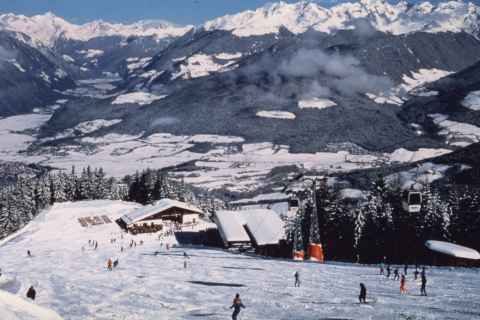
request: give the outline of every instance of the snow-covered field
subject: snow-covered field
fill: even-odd
[[[462,102],[462,105],[469,109],[473,110],[474,111],[480,111],[480,90],[478,91],[474,91],[469,93]]]
[[[447,144],[464,147],[469,145],[480,141],[480,127],[471,124],[448,120],[448,116],[441,114],[429,114],[429,117],[431,117],[434,123],[442,129],[439,133],[439,135],[445,136],[446,142]]]
[[[137,204],[111,201],[89,201],[87,202],[58,204],[42,214],[21,232],[0,243],[0,262],[3,273],[0,289],[22,297],[31,284],[38,290],[35,304],[54,310],[65,319],[132,319],[229,319],[231,312],[229,308],[234,295],[239,292],[246,307],[242,312],[241,319],[271,320],[286,319],[471,319],[480,317],[480,279],[478,270],[435,268],[427,270],[429,297],[420,297],[418,284],[413,281],[411,273],[407,277],[408,294],[400,295],[398,282],[378,276],[376,268],[350,264],[329,264],[302,263],[234,254],[221,250],[202,248],[172,248],[168,252],[154,235],[122,236],[115,223],[84,228],[76,221],[77,217],[106,215],[113,219],[137,207]],[[359,282],[364,282],[368,290],[367,305],[357,304]],[[106,268],[106,260],[111,257],[119,259],[119,267],[110,272]],[[293,286],[293,273],[298,270],[303,284],[299,289]],[[10,320],[11,310],[1,308],[0,318]],[[98,249],[94,250],[87,244],[90,239],[98,240]],[[187,270],[183,268],[185,250],[190,257]],[[127,245],[133,238],[138,245],[131,249]],[[4,295],[0,295],[0,305],[5,305]],[[27,258],[26,250],[32,251],[33,257]],[[175,244],[174,237],[163,241]],[[122,244],[128,248],[123,252],[119,251]],[[110,243],[110,238],[117,238],[117,243]]]
[[[413,162],[451,152],[447,149],[430,149],[410,150],[400,149],[390,154],[366,154],[354,155],[345,151],[308,153],[291,153],[288,146],[265,143],[249,143],[240,137],[209,135],[177,136],[165,133],[154,134],[147,137],[115,134],[108,134],[102,137],[79,137],[80,141],[94,146],[95,150],[85,150],[78,146],[68,145],[49,151],[45,148],[35,153],[20,153],[35,141],[35,136],[30,133],[16,131],[28,129],[35,130],[50,118],[50,114],[30,114],[0,119],[0,152],[4,161],[19,161],[42,164],[68,170],[74,165],[78,167],[88,166],[103,167],[106,173],[112,176],[121,177],[141,169],[170,167],[193,161],[195,168],[188,171],[177,172],[178,177],[184,177],[185,182],[209,189],[225,188],[234,191],[252,191],[263,185],[268,174],[275,168],[292,165],[309,170],[346,171],[361,168],[369,168],[392,162]],[[78,133],[85,134],[119,123],[121,119],[105,120],[100,119],[82,123],[57,135],[55,139],[73,137]],[[196,152],[194,148],[198,143],[207,143],[210,149],[204,152]],[[271,112],[261,116],[273,116]],[[49,137],[45,141],[54,139]]]
[[[220,54],[219,60],[226,60],[224,64],[217,63],[219,62],[214,60],[214,56],[203,54],[196,54],[191,56],[186,59],[174,59],[174,60],[182,61],[179,68],[179,71],[173,74],[172,75],[172,80],[179,78],[188,79],[192,79],[207,76],[212,73],[217,72],[222,72],[226,71],[231,70],[231,66],[235,61],[232,60],[238,57],[234,55]]]
[[[309,108],[319,109],[323,109],[335,106],[337,105],[336,103],[329,99],[321,98],[312,98],[314,99],[310,99],[302,100],[298,101],[298,107],[302,109]]]
[[[296,115],[293,113],[285,111],[281,111],[261,110],[263,111],[259,111],[255,114],[259,117],[269,118],[278,119],[287,119],[292,120],[296,118]]]
[[[144,92],[130,92],[132,93],[128,93],[117,96],[112,102],[112,104],[129,104],[148,105],[155,101],[162,99],[166,97],[165,95],[158,96],[150,93]]]

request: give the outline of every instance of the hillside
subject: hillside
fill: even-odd
[[[85,216],[105,215],[114,218],[138,206],[123,202],[96,201],[59,204],[44,212],[23,230],[1,243],[2,279],[7,279],[0,287],[18,296],[23,296],[26,289],[33,284],[37,289],[36,304],[50,308],[66,319],[84,319],[92,317],[99,320],[126,317],[134,319],[172,318],[179,319],[195,319],[202,316],[211,319],[224,319],[230,315],[230,303],[234,295],[238,292],[247,308],[242,311],[243,317],[268,320],[283,317],[300,319],[337,318],[360,318],[382,319],[396,317],[408,317],[469,319],[480,314],[478,307],[474,302],[478,297],[480,283],[472,270],[432,268],[427,270],[429,281],[429,296],[425,298],[417,296],[417,284],[408,276],[409,295],[399,296],[396,282],[378,277],[376,268],[349,264],[318,264],[266,259],[230,253],[222,250],[174,247],[169,251],[161,246],[157,235],[132,236],[121,233],[117,225],[109,224],[82,228],[76,219]],[[364,282],[368,289],[369,304],[362,306],[357,303],[358,282]],[[119,267],[110,272],[106,268],[106,259],[119,257]],[[302,283],[300,288],[293,288],[293,275],[296,270],[300,272]],[[89,240],[99,241],[97,251],[87,244]],[[183,251],[188,253],[187,269],[183,268]],[[175,243],[174,238],[165,238],[162,243]],[[132,239],[138,245],[132,249],[127,246]],[[33,253],[30,259],[26,254],[27,249]],[[5,316],[5,310],[0,308],[0,315]],[[451,286],[452,275],[455,279],[455,285]],[[110,243],[111,238],[118,239],[114,244]],[[127,249],[120,251],[122,244]]]

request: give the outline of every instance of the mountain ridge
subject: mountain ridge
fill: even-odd
[[[61,38],[86,41],[96,37],[109,36],[154,36],[159,39],[182,36],[193,28],[204,28],[208,30],[227,30],[239,37],[279,33],[281,26],[296,34],[305,32],[309,29],[330,33],[340,29],[364,29],[367,33],[369,24],[379,31],[391,33],[398,35],[419,31],[432,32],[459,32],[464,31],[478,37],[480,33],[480,7],[471,2],[457,1],[442,2],[435,4],[427,1],[416,4],[411,4],[405,1],[392,4],[384,0],[363,0],[358,2],[344,2],[328,8],[311,1],[302,1],[295,3],[287,3],[283,1],[268,4],[253,10],[248,10],[215,18],[197,26],[190,25],[180,26],[164,21],[145,20],[132,23],[116,23],[96,20],[79,25],[73,24],[50,12],[42,15],[27,16],[8,13],[0,15],[0,28],[28,34],[36,43],[51,47]]]

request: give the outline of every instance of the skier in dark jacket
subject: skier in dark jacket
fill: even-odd
[[[394,271],[394,280],[399,280],[400,276],[399,278],[399,271],[397,267]]]
[[[421,275],[421,295],[423,296],[427,296],[426,288],[427,278],[426,280],[426,275],[423,268]]]
[[[32,257],[30,250],[27,250],[27,255],[28,257]]]
[[[294,275],[295,281],[295,287],[300,287],[301,282],[300,281],[300,275],[298,271],[296,271]]]
[[[240,295],[237,293],[233,301],[233,303],[230,309],[234,308],[234,312],[232,314],[232,320],[237,320],[237,316],[238,316],[241,310],[241,308],[245,308],[240,298]]]
[[[362,303],[366,303],[366,300],[367,290],[364,284],[362,283],[360,283],[360,287],[359,302]]]
[[[26,296],[29,298],[33,300],[35,300],[36,294],[36,292],[32,285],[28,290]]]
[[[404,275],[407,275],[408,269],[408,264],[405,264],[404,267]]]
[[[391,268],[389,264],[386,269],[387,271],[386,277],[389,278],[391,273]]]

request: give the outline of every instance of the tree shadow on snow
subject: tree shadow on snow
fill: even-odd
[[[215,286],[232,287],[246,287],[243,284],[231,283],[213,282],[201,281],[186,281],[193,284],[196,284],[208,286]]]

